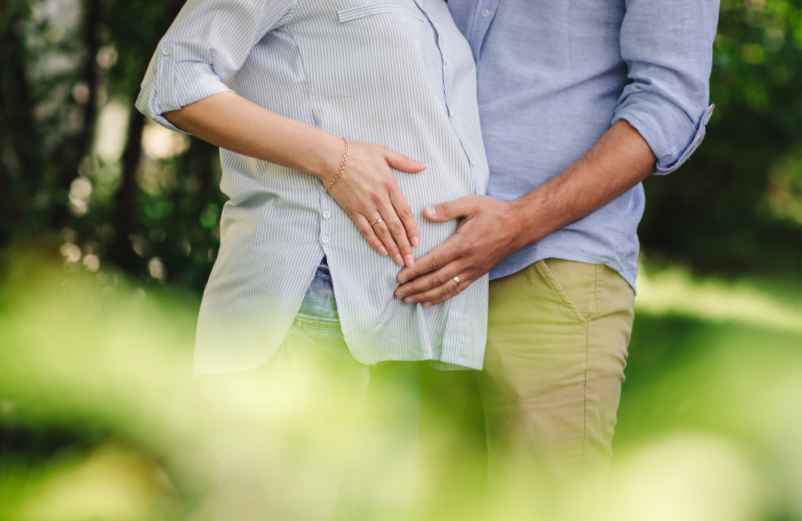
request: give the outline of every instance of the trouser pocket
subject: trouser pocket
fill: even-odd
[[[539,261],[533,265],[534,271],[529,269],[530,283],[545,285],[562,305],[580,321],[584,322],[592,319],[598,310],[599,290],[599,275],[600,265],[552,258]],[[535,276],[540,280],[530,280]]]

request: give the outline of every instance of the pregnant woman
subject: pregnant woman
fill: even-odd
[[[419,218],[423,209],[438,202],[485,192],[488,172],[480,131],[473,56],[442,0],[189,0],[161,39],[147,69],[135,107],[164,127],[208,141],[221,149],[222,174],[221,189],[228,198],[221,215],[221,247],[203,295],[198,321],[194,357],[195,374],[233,373],[268,365],[277,351],[293,357],[293,350],[333,349],[357,368],[413,365],[415,361],[431,361],[443,368],[482,368],[486,336],[487,279],[483,277],[450,301],[427,307],[395,299],[397,273],[453,234],[457,223],[434,224]]]
[[[428,308],[394,299],[397,273],[454,233],[456,223],[435,224],[419,218],[423,209],[437,202],[484,192],[488,173],[479,126],[474,65],[470,48],[454,24],[445,3],[439,0],[189,0],[161,39],[147,69],[135,107],[166,128],[199,137],[221,148],[222,173],[221,188],[228,198],[221,216],[221,247],[203,295],[195,349],[195,374],[235,372],[260,366],[280,347],[299,312],[313,310],[330,319],[333,306],[321,305],[320,292],[331,282],[336,300],[336,318],[349,352],[360,363],[433,360],[453,367],[482,368],[485,341],[487,281],[482,279],[448,302]]]

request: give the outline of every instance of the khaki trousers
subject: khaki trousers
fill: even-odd
[[[492,482],[515,476],[530,488],[535,482],[553,484],[572,475],[609,462],[634,315],[634,292],[625,280],[613,270],[603,265],[547,258],[522,271],[491,282],[488,349],[484,369],[480,376],[480,388],[485,415],[488,450],[488,479]]]

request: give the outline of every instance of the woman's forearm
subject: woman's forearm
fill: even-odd
[[[343,154],[343,143],[341,139],[322,130],[298,121],[278,115],[231,91],[226,91],[206,98],[175,111],[165,113],[164,117],[178,127],[216,146],[241,154],[311,173],[325,181],[328,176],[333,175]]]
[[[346,212],[370,246],[382,255],[390,255],[399,266],[411,266],[414,262],[412,251],[419,241],[417,225],[407,202],[391,170],[416,174],[426,167],[381,145],[362,143],[349,143],[347,155],[345,142],[341,138],[312,126],[274,113],[231,91],[225,91],[205,98],[177,110],[164,113],[164,117],[175,126],[216,146],[244,155],[307,172],[318,177],[329,193]]]

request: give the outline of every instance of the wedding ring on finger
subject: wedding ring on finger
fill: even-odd
[[[382,217],[377,218],[372,224],[372,226],[376,227],[375,226],[384,222]]]
[[[459,286],[461,282],[461,278],[458,276],[454,276],[452,279],[455,283],[457,287]]]

